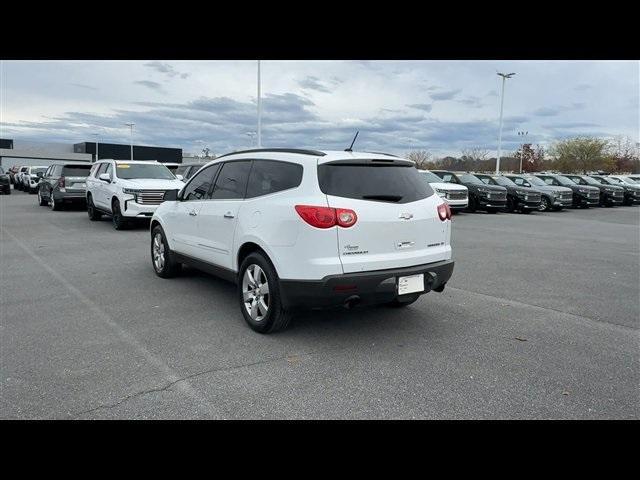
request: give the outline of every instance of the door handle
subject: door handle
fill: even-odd
[[[234,218],[234,216],[230,211],[224,214],[224,218]]]
[[[190,212],[189,210],[189,215],[192,216],[197,216],[197,214],[195,210],[191,210]]]

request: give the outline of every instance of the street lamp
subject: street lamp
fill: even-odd
[[[246,132],[245,134],[251,139],[250,142],[251,142],[250,145],[253,146],[253,140],[255,136],[256,138],[257,133],[252,131],[250,132]]]
[[[520,166],[519,173],[522,174],[523,157],[524,155],[525,138],[528,134],[528,131],[519,131],[517,132],[518,136],[519,136],[523,138],[522,148],[521,149],[520,162]]]
[[[257,114],[258,118],[257,129],[257,147],[262,149],[261,134],[261,115],[262,111],[261,100],[261,63],[259,59],[257,62]]]
[[[97,133],[93,133],[92,136],[96,137],[95,146],[96,144],[96,154],[95,161],[98,161],[99,159],[99,150],[98,152],[99,144],[99,134]]]
[[[505,85],[506,79],[513,77],[516,73],[512,73],[506,74],[498,72],[497,71],[497,75],[502,77],[502,85],[501,100],[500,113],[499,128],[498,149],[496,165],[496,174],[498,174],[500,169],[501,148],[503,117],[504,93],[505,89]]]
[[[131,160],[132,162],[134,158],[133,155],[133,128],[135,124],[136,123],[125,123],[125,125],[130,127],[130,154]]]

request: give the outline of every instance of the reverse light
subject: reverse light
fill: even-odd
[[[441,221],[451,220],[452,216],[452,214],[449,206],[446,202],[437,206],[438,215]]]
[[[323,229],[330,228],[337,225],[346,228],[353,226],[357,220],[357,216],[354,210],[339,208],[337,209],[329,207],[304,205],[296,205],[295,209],[300,216],[305,222],[314,227]]]

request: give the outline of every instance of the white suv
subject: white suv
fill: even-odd
[[[299,307],[307,308],[387,303],[397,306],[407,306],[429,290],[442,291],[453,270],[451,245],[451,213],[449,207],[420,176],[413,162],[392,155],[339,151],[325,152],[308,150],[262,149],[228,154],[208,163],[179,191],[167,195],[154,214],[150,224],[152,265],[157,275],[164,278],[176,275],[184,263],[238,283],[237,295],[242,314],[251,328],[263,334],[286,327],[291,311]]]
[[[103,214],[111,215],[114,227],[119,230],[125,228],[130,220],[150,218],[158,207],[164,200],[165,192],[181,188],[184,184],[173,175],[166,166],[154,161],[136,161],[102,160],[95,163],[86,179],[86,201],[89,218],[94,221],[100,219]]]
[[[468,207],[468,189],[466,186],[457,184],[444,182],[442,178],[429,171],[423,170],[419,170],[425,181],[427,181],[439,196],[443,198],[449,205],[452,210],[462,210]]]

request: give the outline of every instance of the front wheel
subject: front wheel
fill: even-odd
[[[172,252],[169,248],[163,229],[158,225],[152,230],[151,241],[151,257],[154,270],[157,275],[163,278],[169,278],[174,277],[179,274],[182,264],[176,261]]]
[[[278,276],[271,262],[260,252],[255,252],[248,255],[243,261],[239,270],[238,295],[241,311],[246,322],[252,329],[260,333],[269,333],[284,329],[288,326],[292,314],[283,307],[279,287]]]
[[[530,209],[526,208],[522,208],[520,212],[522,213],[520,214],[529,214],[533,211]]]
[[[97,221],[101,219],[102,215],[96,208],[93,202],[92,197],[91,195],[88,195],[87,200],[87,212],[90,220],[93,221]]]
[[[488,208],[487,211],[487,213],[492,214],[494,214],[498,212],[498,209],[494,208]]]
[[[539,211],[547,211],[551,210],[551,206],[550,202],[548,198],[543,196],[541,200],[541,203],[539,207]]]
[[[47,201],[42,197],[41,192],[39,189],[38,194],[38,202],[40,206],[46,206],[48,205],[48,201]]]
[[[113,225],[116,230],[123,230],[127,227],[127,222],[122,213],[120,207],[119,200],[115,199],[112,205],[112,221]]]

